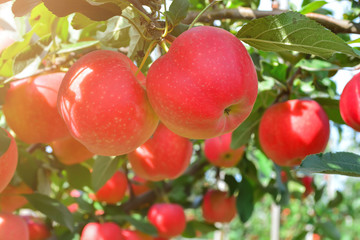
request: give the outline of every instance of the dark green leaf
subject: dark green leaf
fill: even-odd
[[[320,8],[324,5],[328,3],[325,1],[315,1],[313,2],[312,2],[308,4],[303,7],[302,8],[299,12],[302,14],[306,14],[312,12],[313,12]]]
[[[309,173],[320,173],[337,174],[351,176],[355,176],[360,177],[360,156],[356,154],[347,152],[341,152],[333,153],[329,152],[324,154],[315,154],[307,156],[302,162],[298,170],[303,171]]]
[[[187,13],[190,5],[188,1],[189,0],[174,0],[170,6],[168,11],[167,14],[171,19],[172,24],[175,25],[176,25],[187,16]]]
[[[72,214],[69,211],[66,206],[61,203],[60,202],[45,195],[37,193],[33,193],[33,194],[24,195],[31,205],[36,209],[46,215],[46,216],[62,225],[66,226],[70,231],[74,231],[74,222]]]
[[[117,170],[120,159],[116,157],[116,158],[109,157],[103,156],[96,156],[91,177],[92,177],[92,183],[93,189],[95,192],[99,190],[113,175]]]
[[[323,194],[324,188],[325,190],[325,185],[320,188],[321,189],[316,188],[315,193],[315,194],[314,198],[317,203],[321,198]]]
[[[343,124],[345,124],[340,114],[339,105],[339,100],[328,98],[315,98],[312,100],[314,100],[320,104],[322,106],[330,120],[331,120],[336,123]]]
[[[244,145],[249,141],[251,136],[257,129],[263,112],[261,111],[253,111],[247,119],[232,133],[232,137],[231,148],[234,149],[238,148]]]
[[[229,188],[229,194],[230,196],[233,195],[238,188],[238,183],[233,175],[226,174],[224,179],[227,184]]]
[[[236,199],[236,203],[237,211],[241,221],[244,223],[250,218],[254,209],[254,201],[253,192],[254,192],[253,188],[247,179],[244,177],[240,183],[238,189],[239,189],[239,193]]]
[[[76,189],[81,189],[86,186],[91,187],[91,175],[89,169],[79,164],[75,164],[75,165],[68,166],[66,169],[67,175],[67,179],[70,185],[71,186]]]
[[[329,200],[328,207],[329,208],[334,208],[338,206],[343,200],[343,196],[341,192],[337,191],[336,194],[335,198],[330,201]]]
[[[0,128],[0,157],[7,151],[9,147],[11,142],[11,138],[9,137],[7,133],[4,129]]]
[[[319,227],[322,228],[325,234],[326,235],[332,239],[335,240],[339,240],[341,237],[340,233],[336,227],[337,226],[333,223],[329,221],[325,222],[319,223]]]
[[[192,238],[196,237],[196,231],[200,231],[201,233],[206,234],[210,232],[216,231],[218,229],[212,224],[210,224],[205,222],[194,220],[192,220],[187,222],[186,228],[182,234],[183,237]]]
[[[333,54],[338,52],[350,55],[359,58],[352,48],[345,43],[342,39],[316,22],[296,12],[289,12],[278,15],[265,17],[253,20],[241,28],[237,35],[239,39],[260,50],[277,52],[280,51],[296,51],[311,54],[325,58],[330,58]]]
[[[139,219],[126,215],[118,215],[116,216],[111,216],[115,219],[119,221],[126,220],[124,221],[128,222],[141,232],[145,233],[149,235],[157,235],[157,229],[145,219]]]

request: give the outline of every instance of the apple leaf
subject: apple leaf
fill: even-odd
[[[330,120],[336,123],[341,124],[345,124],[341,116],[339,108],[339,100],[328,98],[324,98],[318,97],[320,98],[316,98],[312,99],[314,100],[320,104],[326,113]]]
[[[325,1],[313,1],[315,2],[310,2],[310,3],[302,7],[302,8],[299,12],[302,14],[306,14],[312,12],[313,12],[320,8],[324,5],[328,3]]]
[[[242,181],[241,181],[238,186],[238,190],[239,192],[237,197],[236,198],[236,205],[238,214],[241,221],[241,222],[245,223],[251,216],[254,209],[254,195],[253,197],[254,190],[252,186],[248,180],[243,175]]]
[[[91,174],[92,185],[94,192],[98,191],[115,173],[118,169],[119,161],[120,163],[120,159],[119,157],[111,158],[113,157],[101,156],[96,156],[95,159],[95,163],[94,161],[92,176]]]
[[[183,233],[182,234],[183,237],[190,238],[195,238],[196,236],[196,231],[199,231],[204,234],[218,230],[213,224],[210,224],[205,222],[194,220],[192,220],[187,222],[186,227]]]
[[[239,182],[237,182],[234,176],[229,174],[226,174],[225,177],[224,181],[225,181],[228,186],[229,190],[229,194],[230,196],[235,195],[233,194],[237,191]]]
[[[343,175],[360,177],[360,156],[356,154],[348,152],[341,152],[333,153],[329,152],[324,154],[315,154],[307,156],[302,162],[298,170],[308,173],[317,173],[338,174]]]
[[[72,215],[67,208],[67,207],[60,202],[54,199],[42,194],[38,193],[35,193],[31,194],[25,194],[23,195],[29,202],[33,207],[44,214],[51,219],[66,227],[71,231],[74,231],[74,220]]]
[[[90,48],[95,46],[100,42],[97,40],[93,40],[95,41],[83,41],[71,44],[63,44],[61,45],[61,49],[57,52],[58,54],[67,53],[75,52],[81,50],[88,48]]]
[[[270,16],[253,20],[241,28],[237,34],[237,37],[241,40],[259,50],[266,51],[280,52],[281,51],[296,51],[304,53],[311,54],[324,58],[329,58],[335,53],[342,53],[359,58],[360,56],[355,53],[352,48],[348,45],[339,37],[316,22],[297,12],[287,12],[282,14],[274,16]]]
[[[112,217],[111,215],[111,220],[115,219],[118,221],[125,221],[129,223],[135,227],[135,228],[141,232],[145,233],[149,235],[157,235],[158,233],[156,228],[146,220],[145,219],[141,219],[126,215],[113,215]]]
[[[91,174],[88,168],[85,167],[79,164],[75,164],[75,165],[68,166],[66,169],[67,175],[67,179],[70,185],[71,186],[76,189],[82,189],[86,186],[91,187]]]
[[[343,195],[340,191],[336,191],[336,195],[335,198],[328,202],[328,203],[327,207],[330,208],[334,208],[338,206],[343,200],[344,198],[343,199]]]
[[[91,19],[91,20],[100,21],[106,20],[114,16],[121,15],[122,9],[116,4],[109,2],[96,4],[92,4],[85,0],[75,0],[77,1],[69,0],[64,0],[60,1],[54,0],[42,0],[47,8],[58,17],[63,17],[73,13],[77,12],[81,13]]]
[[[302,59],[295,65],[296,69],[298,66],[307,71],[313,72],[320,71],[326,71],[339,70],[343,68],[341,67],[326,61],[318,59]]]
[[[0,128],[0,157],[7,151],[9,147],[11,142],[11,138],[9,137],[8,137],[7,133],[4,129]]]
[[[234,149],[238,148],[246,144],[249,140],[251,136],[256,130],[260,121],[263,111],[261,111],[255,110],[257,111],[253,111],[247,119],[232,133],[232,137],[231,148]]]
[[[182,21],[187,15],[190,4],[188,0],[174,0],[171,4],[168,11],[165,13],[170,19],[173,25],[176,25]]]
[[[12,12],[13,12],[15,17],[21,17],[25,15],[31,11],[34,7],[41,3],[41,0],[17,0],[13,3],[12,8]]]
[[[96,22],[92,20],[86,16],[80,13],[76,13],[73,18],[71,22],[72,27],[77,30],[79,30],[84,28]]]
[[[325,221],[327,222],[321,222],[319,223],[319,227],[322,229],[325,234],[325,235],[334,240],[340,240],[341,238],[340,232],[338,230],[335,224],[329,221]]]

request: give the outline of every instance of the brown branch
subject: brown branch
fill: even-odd
[[[278,15],[287,11],[282,10],[264,11],[257,10],[253,10],[249,8],[240,7],[235,9],[225,9],[209,11],[205,13],[199,18],[198,22],[202,22],[207,23],[211,22],[215,20],[232,19],[239,19],[250,20],[267,16]],[[310,13],[305,15],[311,19],[316,21],[335,33],[351,33],[360,34],[360,24],[351,22],[351,21],[339,19],[335,19],[331,17],[320,14],[314,13]],[[193,11],[192,10],[182,22],[186,24],[190,24],[195,18],[199,12]]]
[[[125,212],[129,212],[130,211],[138,208],[147,203],[151,203],[155,201],[158,195],[156,189],[149,191],[136,197],[130,201],[126,202],[125,203],[121,205],[121,209]],[[188,168],[184,175],[188,175],[192,176],[205,167],[208,163],[209,162],[203,161],[198,161]],[[163,191],[166,193],[170,191],[172,188],[172,181],[168,181],[170,182],[165,183],[163,187]]]

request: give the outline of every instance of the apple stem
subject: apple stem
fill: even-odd
[[[154,48],[157,43],[157,41],[155,40],[151,42],[149,48],[148,48],[142,61],[136,72],[135,76],[137,76],[141,70],[150,54]]]
[[[160,45],[164,50],[166,52],[166,54],[169,50],[168,46],[167,46],[165,41],[163,39],[160,43]]]
[[[212,2],[201,11],[195,18],[190,25],[188,29],[188,30],[191,29],[201,16],[212,6],[222,1],[220,0],[216,0]]]

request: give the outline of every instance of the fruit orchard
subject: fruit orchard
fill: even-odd
[[[11,20],[0,16],[0,239],[15,240],[73,239],[90,240],[241,239],[359,239],[359,230],[352,227],[359,223],[358,182],[353,178],[341,186],[339,191],[332,190],[330,179],[337,180],[341,175],[360,177],[360,160],[356,132],[360,130],[360,74],[354,74],[360,63],[359,41],[359,3],[346,1],[342,18],[335,18],[335,11],[327,8],[329,1],[302,0],[298,6],[291,2],[285,10],[274,0],[269,10],[258,9],[262,1],[232,0],[63,0],[12,0],[0,2],[0,10],[11,12]],[[354,134],[349,148],[337,151],[345,130]],[[347,69],[353,77],[341,80],[347,83],[342,93],[338,91],[339,81],[333,79]]]

